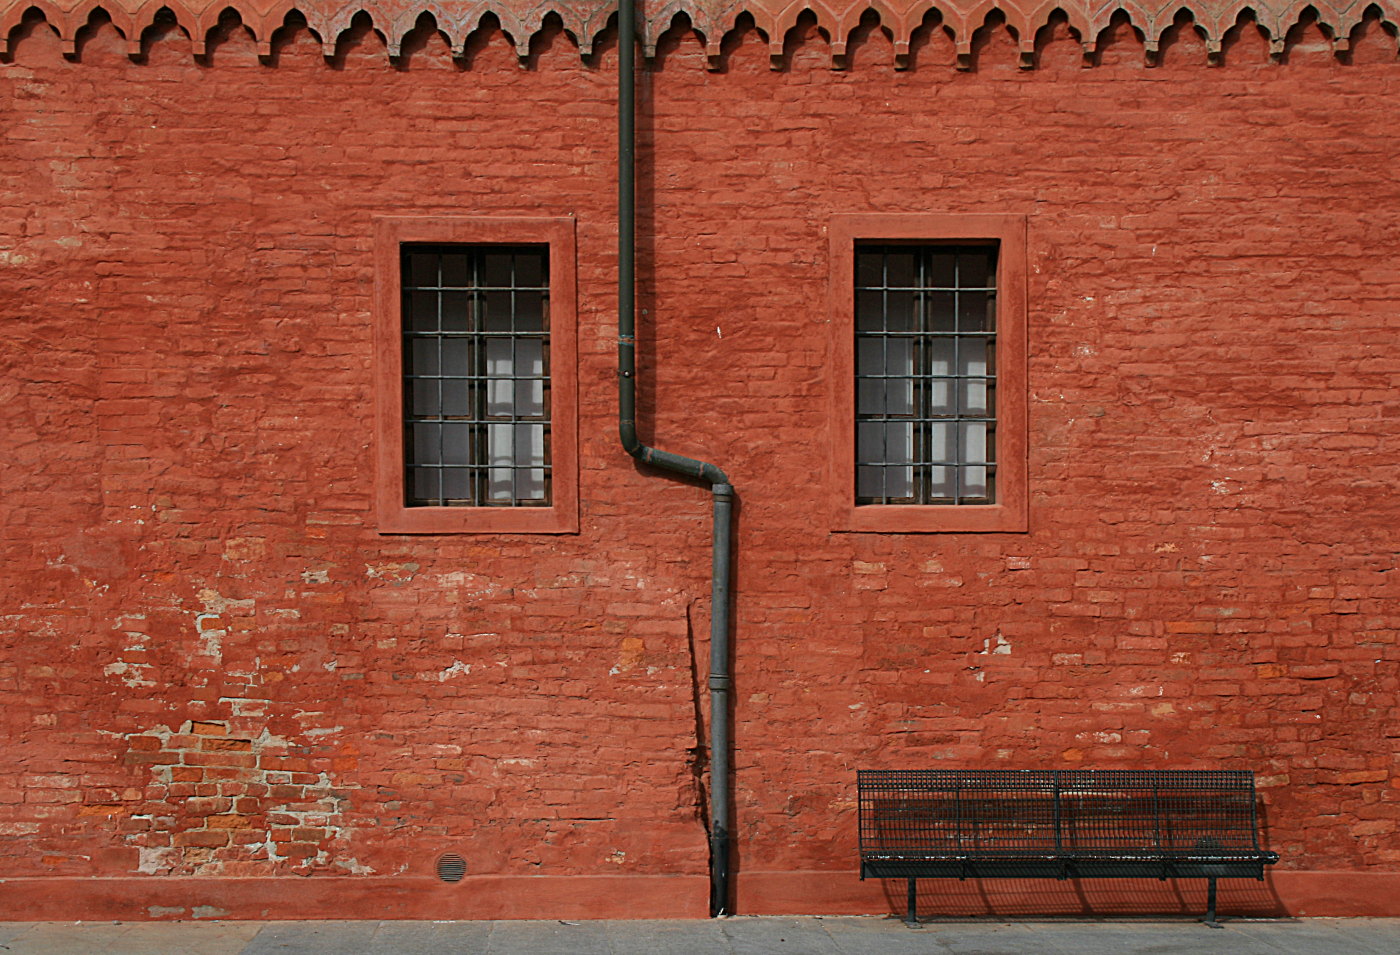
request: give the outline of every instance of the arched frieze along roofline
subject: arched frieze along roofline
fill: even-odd
[[[1034,55],[1038,34],[1050,24],[1057,13],[1064,16],[1066,24],[1078,37],[1085,56],[1092,54],[1096,45],[1097,32],[1094,28],[1085,9],[1080,5],[1071,4],[1067,7],[1063,0],[1045,0],[1041,4],[1030,10],[1025,20],[1027,31],[1023,36],[1022,45],[1023,56],[1027,53],[1025,36],[1029,36],[1029,54]]]
[[[953,36],[959,60],[970,56],[975,33],[998,11],[1015,34],[1024,65],[1033,66],[1036,36],[1059,11],[1079,36],[1087,55],[1095,51],[1099,37],[1120,10],[1142,35],[1149,57],[1156,54],[1166,31],[1185,16],[1204,34],[1208,53],[1218,55],[1225,36],[1246,12],[1268,33],[1273,54],[1284,54],[1289,32],[1308,17],[1310,8],[1338,54],[1349,50],[1351,34],[1373,9],[1391,29],[1400,23],[1400,0],[1073,0],[679,0],[643,0],[639,4],[639,30],[644,58],[654,58],[658,41],[682,13],[703,42],[712,68],[719,68],[724,40],[746,13],[766,39],[775,66],[781,66],[785,37],[808,11],[829,38],[833,67],[843,67],[848,42],[870,10],[893,41],[897,67],[907,61],[911,39],[933,9]],[[107,15],[134,57],[140,55],[144,36],[167,8],[190,39],[194,56],[204,55],[209,36],[227,10],[233,12],[254,37],[260,56],[271,56],[273,39],[293,12],[300,14],[329,57],[356,15],[364,12],[384,38],[389,56],[396,56],[424,13],[431,14],[457,56],[488,13],[494,16],[523,59],[551,15],[557,16],[584,58],[592,55],[599,37],[609,29],[617,8],[612,0],[472,0],[460,5],[441,0],[301,0],[207,0],[0,0],[0,55],[8,54],[11,35],[32,9],[58,34],[65,54],[74,55],[79,34],[99,9]]]
[[[1271,31],[1271,35],[1278,38],[1277,48],[1279,53],[1286,52],[1288,34],[1307,19],[1308,11],[1314,11],[1317,25],[1332,42],[1334,52],[1345,52],[1349,47],[1349,35],[1352,26],[1359,21],[1367,4],[1363,3],[1344,5],[1349,9],[1353,7],[1357,10],[1355,21],[1324,0],[1295,0],[1278,11],[1278,32]],[[1347,24],[1341,25],[1345,18]]]
[[[161,26],[159,17],[162,10],[168,11],[173,18],[177,28],[185,34],[193,45],[198,35],[195,18],[185,5],[175,0],[147,0],[132,16],[132,30],[126,36],[129,55],[134,58],[141,56],[145,49],[145,41],[147,34]]]
[[[1376,12],[1379,23],[1384,27],[1389,27],[1393,34],[1400,34],[1400,3],[1395,0],[1365,0],[1348,8],[1347,16],[1354,18],[1348,20],[1344,18],[1348,50],[1350,50],[1350,36],[1372,11]],[[1396,48],[1400,53],[1400,45]]]
[[[831,53],[834,67],[848,67],[846,60],[849,44],[854,33],[861,25],[867,13],[872,13],[878,18],[879,26],[889,34],[893,48],[896,68],[906,69],[913,32],[920,26],[925,14],[936,5],[930,2],[890,0],[866,0],[866,2],[850,4],[839,16],[838,23],[831,35]]]
[[[87,28],[93,24],[94,17],[100,12],[106,15],[114,27],[126,42],[129,53],[140,54],[140,38],[143,27],[135,27],[132,14],[107,0],[81,0],[67,12],[64,25],[58,28],[64,56],[74,56],[77,52],[77,37]]]
[[[810,13],[815,20],[815,26],[827,35],[833,65],[838,65],[845,52],[847,32],[830,7],[818,0],[793,0],[775,14],[765,30],[768,37],[771,65],[778,70],[783,64],[787,34],[795,28],[804,14]],[[857,23],[866,5],[852,6]]]
[[[663,36],[677,25],[677,18],[685,17],[689,24],[688,28],[700,37],[703,44],[706,33],[695,22],[693,14],[687,8],[691,5],[685,0],[668,0],[659,9],[649,15],[641,25],[642,55],[648,60],[654,59]],[[603,18],[603,25],[608,24],[611,16]]]
[[[710,70],[721,70],[724,61],[723,48],[725,39],[733,32],[739,28],[740,21],[747,15],[753,26],[771,46],[775,25],[776,15],[762,6],[736,5],[730,7],[713,22],[713,28],[707,32],[697,30],[705,39],[706,56]]]

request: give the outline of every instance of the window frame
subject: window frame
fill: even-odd
[[[915,533],[954,532],[1024,532],[1028,530],[1027,449],[1026,216],[1014,214],[842,214],[832,216],[829,225],[830,259],[830,348],[832,375],[829,429],[832,449],[827,482],[831,529],[840,532]],[[856,504],[855,252],[859,245],[949,246],[981,242],[997,244],[996,301],[997,379],[996,413],[998,502],[991,504]]]
[[[374,311],[375,471],[374,502],[379,533],[387,534],[518,533],[578,533],[576,237],[573,217],[378,216],[373,219],[375,283]],[[549,270],[550,429],[551,505],[543,507],[492,506],[488,505],[414,506],[407,505],[404,412],[403,320],[401,254],[406,245],[493,247],[498,246],[547,245]]]

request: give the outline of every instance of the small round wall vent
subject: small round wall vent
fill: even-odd
[[[461,855],[454,853],[447,853],[440,856],[437,861],[437,875],[442,882],[455,883],[462,880],[466,871],[466,861]]]

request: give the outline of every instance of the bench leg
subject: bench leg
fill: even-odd
[[[1206,915],[1202,921],[1208,926],[1214,928],[1222,928],[1216,917],[1217,899],[1217,878],[1213,876],[1208,878],[1207,909]]]
[[[917,919],[916,906],[917,899],[916,888],[916,878],[910,876],[907,880],[907,914],[905,920],[906,927],[915,928],[921,928],[920,924]]]

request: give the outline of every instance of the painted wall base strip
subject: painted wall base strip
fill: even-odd
[[[184,877],[34,878],[0,880],[0,920],[27,921],[33,920],[292,919],[438,919],[461,920],[520,919],[626,919],[703,918],[708,915],[708,881],[703,873],[687,875],[468,876],[458,883],[444,883],[432,878],[325,877],[249,878]]]
[[[1205,911],[1206,880],[1097,879],[1093,880],[927,880],[918,882],[919,914],[928,917],[990,916],[1028,920],[1060,916],[1199,915]],[[1362,871],[1271,871],[1264,882],[1234,879],[1219,881],[1219,911],[1222,917],[1400,917],[1400,871]],[[860,880],[856,874],[840,871],[749,871],[742,873],[739,882],[739,912],[754,915],[835,914],[901,914],[904,909],[906,885],[903,880]]]

